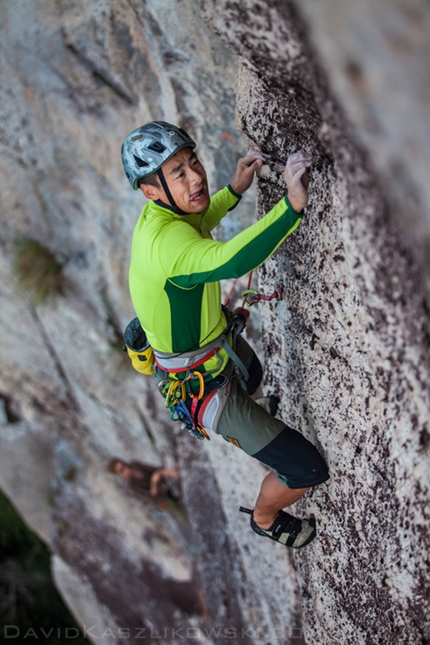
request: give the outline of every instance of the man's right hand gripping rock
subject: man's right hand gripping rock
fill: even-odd
[[[289,156],[287,162],[284,173],[284,177],[286,182],[289,202],[296,213],[300,213],[306,205],[308,201],[308,190],[309,178],[307,173],[307,169],[311,164],[313,155],[300,151]]]

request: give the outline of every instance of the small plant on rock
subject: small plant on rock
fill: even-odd
[[[53,252],[35,240],[29,239],[24,239],[15,242],[15,272],[18,279],[19,286],[29,294],[34,304],[38,305],[45,301],[50,297],[65,296],[66,280],[63,271],[63,264]]]

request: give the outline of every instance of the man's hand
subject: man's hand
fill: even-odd
[[[263,165],[264,161],[268,159],[270,156],[255,150],[251,149],[245,157],[239,159],[234,178],[230,185],[234,192],[241,195],[249,188],[253,180],[255,171]]]
[[[289,202],[296,213],[301,212],[308,202],[308,193],[309,177],[307,173],[307,168],[311,165],[312,159],[312,155],[302,151],[293,154],[288,157],[284,175],[287,186],[288,196]]]

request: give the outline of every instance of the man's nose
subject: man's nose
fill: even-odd
[[[203,178],[203,172],[202,170],[190,168],[189,172],[190,180],[193,185],[197,184],[201,182]]]

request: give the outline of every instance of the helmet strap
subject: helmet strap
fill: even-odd
[[[172,211],[177,214],[182,215],[186,215],[187,213],[180,209],[176,204],[172,196],[163,173],[162,168],[160,168],[156,171],[167,198],[170,204],[164,204],[161,200],[157,200],[156,203]]]

